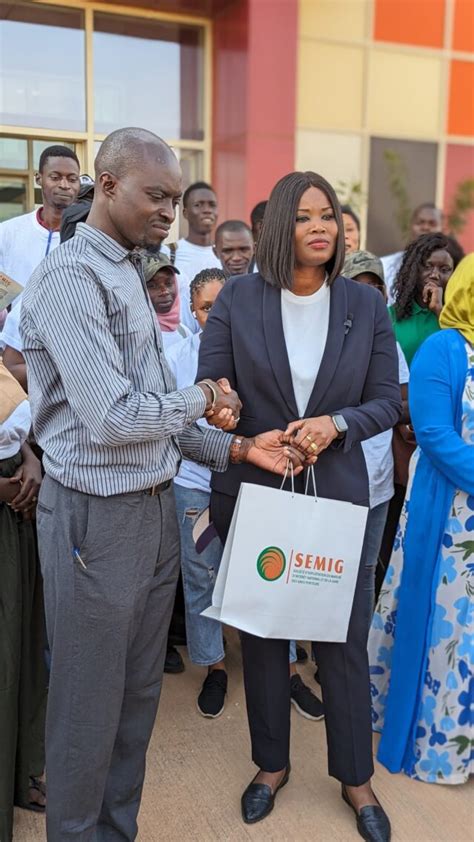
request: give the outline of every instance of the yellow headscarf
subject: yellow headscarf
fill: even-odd
[[[442,328],[454,328],[460,331],[468,341],[474,345],[474,253],[470,253],[460,262],[447,284],[445,295],[445,303],[440,315],[439,323]]]

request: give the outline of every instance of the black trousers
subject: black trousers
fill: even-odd
[[[367,530],[346,643],[314,643],[324,699],[328,754],[328,773],[348,786],[358,786],[368,781],[373,773],[371,708],[367,640],[373,607],[374,569],[364,565],[365,545],[370,527],[369,522]],[[253,760],[258,767],[269,772],[279,771],[288,765],[290,744],[290,708],[289,645],[287,640],[265,639],[243,632],[241,636],[245,690]],[[211,500],[212,519],[221,540],[225,542],[236,501],[233,497],[212,491]]]

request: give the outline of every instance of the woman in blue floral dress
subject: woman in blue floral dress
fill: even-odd
[[[474,771],[474,632],[474,253],[463,260],[449,282],[441,323],[445,330],[427,340],[419,351],[413,367],[410,388],[410,411],[420,447],[411,461],[411,477],[391,559],[373,619],[369,642],[374,730],[383,732],[378,757],[392,772],[402,771],[421,781],[455,784],[464,783]]]

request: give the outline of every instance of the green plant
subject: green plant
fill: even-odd
[[[399,153],[392,149],[387,149],[383,152],[388,172],[389,189],[396,206],[395,211],[395,217],[402,236],[406,239],[409,232],[412,210],[407,187],[408,175],[405,164]]]
[[[355,212],[360,212],[362,206],[366,200],[366,196],[362,188],[361,182],[350,182],[343,180],[339,180],[336,185],[335,189],[338,197],[341,204],[347,204],[351,206]]]
[[[459,235],[463,230],[467,222],[467,218],[470,211],[474,209],[474,179],[465,179],[457,184],[455,192],[451,202],[447,217],[447,225],[449,232],[455,235]]]

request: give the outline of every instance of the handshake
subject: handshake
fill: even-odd
[[[315,418],[301,419],[290,423],[285,431],[273,430],[248,438],[237,436],[233,438],[230,448],[230,461],[234,464],[246,462],[274,473],[284,475],[291,463],[294,475],[299,474],[306,466],[314,465],[320,453],[325,449],[340,435],[331,416],[327,415]],[[205,415],[208,423],[227,432],[233,431],[239,422],[242,405],[237,393],[232,389],[227,379],[223,378],[216,382],[209,380],[200,381],[197,385],[203,390],[207,401]]]

